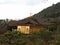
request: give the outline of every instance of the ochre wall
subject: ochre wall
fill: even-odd
[[[37,32],[41,30],[41,28],[44,28],[41,26],[31,26],[30,29],[30,33],[35,32]]]
[[[17,31],[20,31],[22,33],[29,34],[33,32],[37,32],[40,31],[41,27],[42,29],[42,26],[34,25],[26,25],[22,26],[24,25],[21,25],[17,26]]]
[[[22,33],[29,34],[30,26],[17,26],[17,31],[20,31]]]

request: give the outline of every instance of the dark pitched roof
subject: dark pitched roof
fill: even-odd
[[[33,24],[37,25],[39,24],[35,21],[29,18],[24,18],[26,19],[20,20],[19,19],[18,24]]]
[[[17,21],[10,21],[9,24],[11,26],[17,26]]]
[[[5,20],[0,20],[0,24],[1,24],[5,23]]]

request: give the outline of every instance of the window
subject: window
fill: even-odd
[[[26,29],[29,30],[29,26],[26,26]]]

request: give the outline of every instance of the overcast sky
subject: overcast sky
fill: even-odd
[[[59,2],[60,2],[60,0],[0,0],[0,19],[4,19],[8,18],[9,19],[22,19],[27,17],[31,15],[29,14],[32,13],[32,15],[33,15],[39,12],[45,8],[51,6],[51,5],[56,3]]]

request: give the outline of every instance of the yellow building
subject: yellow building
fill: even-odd
[[[17,22],[18,21],[13,21],[9,22],[9,27],[8,25],[9,30],[14,31],[18,31],[25,34],[29,34],[33,32],[37,32],[40,31],[41,27],[42,29],[43,27],[44,26],[37,24],[37,22],[31,20],[30,22],[30,19],[25,19],[27,20],[23,19],[25,20],[21,20]]]
[[[17,27],[17,31],[21,31],[20,32],[25,34],[29,34],[33,32],[37,32],[41,30],[40,29],[43,27],[39,25],[27,24],[21,24],[23,25],[18,25]]]

